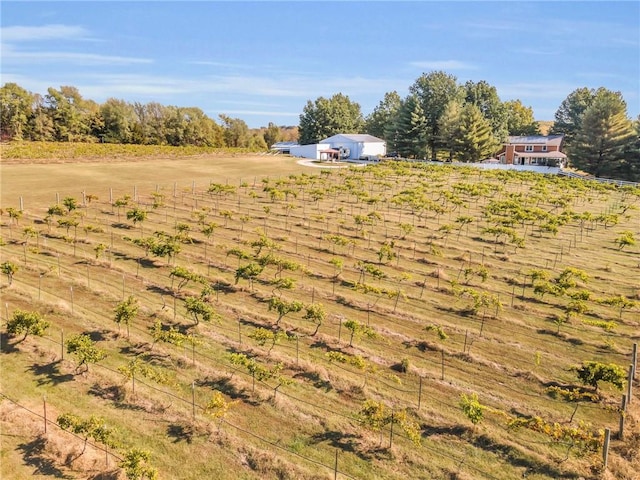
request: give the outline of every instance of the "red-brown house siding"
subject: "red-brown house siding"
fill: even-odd
[[[525,138],[511,137],[510,139],[514,143],[505,143],[502,149],[498,152],[496,156],[499,160],[503,161],[502,157],[504,157],[504,164],[513,164],[514,162],[516,152],[524,153],[551,152],[560,151],[560,147],[558,144],[551,144],[547,143],[547,139],[551,139],[554,143],[558,140],[558,136],[554,136],[548,137],[540,136],[530,143],[521,141]],[[533,146],[533,150],[526,152],[526,146]],[[546,145],[546,150],[542,148]],[[517,142],[519,139],[522,143]],[[535,137],[527,137],[531,139]]]

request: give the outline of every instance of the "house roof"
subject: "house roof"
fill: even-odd
[[[366,134],[337,134],[321,141],[318,143],[330,143],[338,141],[345,141],[354,142],[361,143],[359,142],[376,143],[385,143],[385,141],[379,138]]]
[[[568,158],[564,153],[557,151],[553,151],[551,152],[514,152],[515,156],[523,157],[546,158]]]
[[[559,146],[562,142],[564,135],[561,134],[557,135],[541,136],[542,135],[534,136],[509,136],[507,143],[510,144],[524,145],[525,144],[532,145],[530,144],[550,145]]]

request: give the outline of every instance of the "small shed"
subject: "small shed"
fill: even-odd
[[[296,145],[290,147],[290,153],[292,156],[317,160],[321,158],[320,156],[320,152],[327,149],[327,145],[315,144],[309,144],[305,145]]]

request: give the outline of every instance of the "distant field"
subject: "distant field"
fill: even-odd
[[[211,180],[236,183],[241,179],[253,181],[254,177],[268,172],[276,176],[315,170],[297,164],[295,159],[279,156],[257,155],[228,155],[210,154],[196,156],[123,159],[100,158],[89,160],[75,159],[57,163],[4,163],[0,166],[1,180],[1,201],[3,206],[18,206],[20,196],[36,204],[47,204],[55,201],[56,192],[62,198],[69,196],[81,198],[81,191],[96,195],[103,200],[108,200],[109,189],[113,189],[114,195],[120,196],[126,192],[132,194],[134,186],[142,191],[153,190],[157,184],[170,189],[175,183],[180,191],[191,188],[195,184],[198,189],[206,188]]]
[[[625,439],[612,438],[608,470],[602,468],[603,428],[619,431],[622,390],[602,381],[597,391],[581,384],[572,368],[587,360],[629,367],[632,347],[640,338],[640,247],[615,243],[627,232],[640,239],[640,190],[538,175],[392,162],[364,168],[326,169],[303,167],[287,156],[206,154],[172,157],[78,158],[62,163],[2,162],[1,260],[18,266],[11,287],[2,275],[2,394],[15,402],[0,398],[1,478],[126,478],[117,466],[127,448],[147,449],[160,478],[279,479],[518,479],[636,479],[640,466],[640,399],[637,388],[625,414]],[[51,423],[43,434],[43,395],[50,423],[63,413],[100,415],[116,431],[117,448],[89,447]],[[7,337],[4,325],[17,309],[40,311],[51,324],[44,337]],[[82,373],[60,342],[84,331],[108,356]],[[131,295],[141,306],[129,329],[114,322],[114,308]],[[461,400],[476,394],[485,415],[475,426],[461,409]],[[121,371],[135,359],[158,374],[128,379]],[[61,203],[70,196],[81,205],[68,212],[46,218],[58,195]],[[171,258],[147,249],[162,242],[179,250]],[[216,395],[229,405],[221,421],[210,400]],[[18,208],[21,197],[25,208],[21,218],[10,218],[6,207]],[[184,334],[170,342],[160,331]],[[134,211],[146,213],[137,223],[132,221]],[[82,192],[96,197],[82,204]]]

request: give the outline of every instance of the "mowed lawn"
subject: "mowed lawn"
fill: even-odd
[[[265,155],[252,155],[232,156],[211,154],[191,157],[174,158],[166,157],[123,160],[107,158],[84,161],[66,161],[62,163],[34,163],[27,161],[23,163],[0,164],[1,190],[1,203],[3,208],[19,206],[20,197],[40,207],[55,203],[57,192],[61,200],[66,196],[81,198],[82,193],[97,195],[100,200],[108,200],[112,188],[114,197],[126,194],[132,195],[132,187],[148,192],[157,186],[163,190],[177,188],[181,191],[195,187],[201,189],[211,182],[222,183],[227,181],[237,184],[241,179],[251,183],[256,176],[262,177],[266,175],[275,177],[296,173],[317,171],[317,168],[299,165],[295,158]],[[28,209],[29,205],[25,203],[24,208]]]

